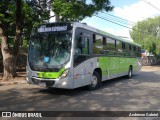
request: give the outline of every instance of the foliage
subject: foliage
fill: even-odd
[[[30,33],[33,27],[43,22],[44,19],[48,19],[49,17],[49,13],[50,11],[46,9],[43,9],[39,7],[29,4],[26,0],[22,0],[22,12],[21,10],[22,15],[20,19],[21,19],[23,31],[22,35],[22,39],[29,40]],[[4,30],[7,32],[8,36],[8,44],[11,48],[13,45],[13,39],[15,34],[16,28],[16,9],[15,4],[16,4],[15,0],[4,0],[4,1],[0,3],[0,21],[6,29]]]
[[[53,5],[52,3],[53,9],[53,10],[56,15],[61,17],[61,21],[79,21],[83,19],[88,16],[89,17],[90,17],[95,13],[99,11],[105,10],[106,11],[111,11],[113,8],[114,7],[110,5],[110,1],[108,0],[92,0],[92,3],[87,3],[86,1],[88,0],[54,0]]]
[[[149,18],[145,20],[138,22],[132,29],[132,31],[130,31],[130,34],[133,40],[138,43],[142,45],[142,48],[148,50],[148,51],[153,53],[155,54],[159,54],[160,52],[160,16],[153,18]]]
[[[20,40],[24,39],[26,39],[25,40],[29,38],[31,30],[33,26],[38,24],[42,22],[44,18],[47,19],[49,18],[49,14],[50,10],[46,8],[47,9],[45,9],[38,5],[30,3],[32,2],[32,0],[26,1],[28,0],[4,0],[0,2],[0,28],[1,46],[1,50],[3,58],[3,80],[9,80],[13,78],[17,75],[16,72],[16,63],[19,52],[20,44],[22,42],[26,44],[27,43]]]

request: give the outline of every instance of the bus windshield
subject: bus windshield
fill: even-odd
[[[30,45],[29,50],[29,54],[28,59],[29,57],[29,62],[31,69],[35,70],[48,71],[54,71],[51,69],[63,67],[64,64],[68,62],[70,58],[71,48],[71,33],[63,33],[57,32],[59,33],[36,33],[32,36],[31,37]]]

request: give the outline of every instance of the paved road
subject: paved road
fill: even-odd
[[[89,111],[93,110],[102,111],[154,111],[160,111],[160,70],[150,68],[146,70],[142,69],[141,73],[137,75],[134,75],[132,79],[127,79],[123,77],[103,82],[102,86],[100,89],[93,91],[89,91],[84,88],[80,88],[73,90],[49,89],[37,86],[25,84],[2,86],[0,88],[0,111],[14,111],[18,110],[27,111],[32,111],[36,110],[41,111]]]

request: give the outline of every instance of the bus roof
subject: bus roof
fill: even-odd
[[[106,32],[96,28],[90,26],[85,23],[75,22],[56,22],[52,23],[47,23],[39,25],[40,26],[46,25],[59,24],[67,24],[65,23],[69,24],[73,24],[74,28],[75,27],[85,28],[86,29],[94,32],[102,35],[107,36],[116,40],[131,44],[141,47],[141,45],[134,42],[130,40],[125,39],[121,37],[119,37],[110,33]]]
[[[135,45],[141,47],[141,45],[129,40],[125,39],[121,37],[119,37],[115,35],[109,33],[95,28],[87,25],[88,24],[76,22],[73,22],[73,25],[76,27],[84,28],[91,31],[104,35],[114,39],[120,41]]]

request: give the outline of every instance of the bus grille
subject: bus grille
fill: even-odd
[[[46,87],[50,87],[54,85],[55,81],[50,81],[52,80],[48,81],[50,80],[38,80],[34,78],[32,78],[33,83],[38,85],[40,83],[45,83],[46,85]]]

